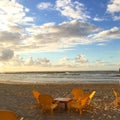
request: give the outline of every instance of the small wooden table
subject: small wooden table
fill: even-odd
[[[66,111],[67,109],[67,103],[73,100],[71,99],[73,98],[66,98],[62,97],[64,98],[59,97],[54,99],[55,102],[64,103],[65,107]]]

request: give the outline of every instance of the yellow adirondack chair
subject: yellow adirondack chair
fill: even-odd
[[[56,103],[54,103],[54,101],[52,97],[52,96],[45,94],[41,94],[39,97],[39,101],[41,104],[42,109],[41,107],[41,109],[42,113],[48,110],[51,112],[51,115],[55,114],[54,113],[54,109],[58,107],[58,104]]]
[[[114,102],[115,106],[118,106],[120,103],[120,95],[116,90],[112,89],[115,96],[115,101]]]
[[[0,120],[18,120],[18,119],[15,113],[11,111],[5,110],[0,110]],[[22,118],[19,120],[23,120],[23,116]]]
[[[87,105],[90,109],[90,105],[93,98],[96,92],[97,91],[92,91],[89,96],[89,99],[87,103]]]

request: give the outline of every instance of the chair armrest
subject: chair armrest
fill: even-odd
[[[20,120],[24,120],[24,117],[21,117]]]

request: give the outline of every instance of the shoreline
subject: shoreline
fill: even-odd
[[[71,82],[65,81],[57,81],[59,82],[54,81],[48,82],[49,81],[45,82],[24,82],[10,81],[0,81],[0,84],[14,84],[25,85],[23,84],[28,85],[35,84],[39,85],[44,84],[119,84],[120,86],[120,81],[85,81],[87,82],[83,81],[77,81],[79,82],[73,81],[72,82],[70,81]]]

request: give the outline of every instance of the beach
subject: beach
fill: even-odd
[[[119,120],[120,118],[120,106],[116,107],[114,106],[113,102],[115,99],[115,97],[113,93],[112,88],[120,92],[120,85],[117,83],[73,83],[66,82],[62,83],[26,83],[28,84],[22,83],[24,84],[18,83],[13,83],[9,84],[5,83],[0,83],[0,109],[4,109],[13,111],[17,114],[18,118],[23,117],[24,117],[25,120]],[[55,110],[53,116],[50,115],[50,113],[46,113],[42,114],[40,110],[35,108],[34,105],[36,102],[36,101],[33,96],[32,91],[33,89],[40,91],[41,94],[48,94],[52,96],[53,98],[60,97],[64,97],[68,94],[69,94],[72,89],[77,87],[81,88],[86,92],[84,93],[89,93],[95,90],[96,92],[95,96],[93,98],[91,105],[92,105],[92,109],[87,111],[84,111],[82,115],[76,112],[67,113],[67,111],[65,110],[63,105],[61,105],[61,110],[59,111]]]

